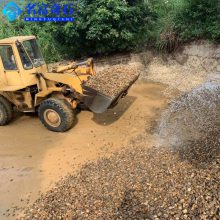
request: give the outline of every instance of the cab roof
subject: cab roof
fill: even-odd
[[[15,36],[13,37],[7,38],[0,40],[0,44],[11,44],[16,42],[17,41],[21,42],[24,41],[33,39],[37,39],[36,38],[35,36]]]

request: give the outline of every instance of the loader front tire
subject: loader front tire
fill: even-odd
[[[0,97],[0,126],[3,126],[7,124],[12,120],[13,114],[13,110],[12,105],[5,97],[1,96]]]
[[[42,102],[39,108],[38,112],[39,118],[44,125],[47,129],[56,132],[64,132],[70,129],[72,126],[74,122],[75,118],[75,114],[69,103],[67,101],[53,98],[51,98]]]

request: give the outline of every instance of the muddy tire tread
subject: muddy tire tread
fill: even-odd
[[[13,108],[11,103],[4,97],[0,95],[0,104],[3,105],[6,111],[6,117],[5,115],[6,119],[5,117],[6,122],[2,124],[4,125],[8,124],[12,119],[13,115]],[[1,122],[0,124],[1,126]]]
[[[7,124],[8,120],[8,116],[6,107],[1,103],[0,104],[0,111],[1,113],[0,114],[4,115],[3,116],[1,120],[0,118],[0,126],[3,126]]]
[[[40,119],[44,126],[48,129],[55,132],[64,132],[70,129],[72,126],[75,120],[75,115],[74,111],[71,107],[69,103],[65,100],[58,99],[54,98],[50,98],[42,102],[38,110],[39,119]],[[56,111],[57,111],[61,118],[61,124],[58,126],[60,127],[52,127],[46,123],[45,119],[44,118],[44,111],[47,109],[52,109]]]

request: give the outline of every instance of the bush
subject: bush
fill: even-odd
[[[125,51],[130,50],[140,44],[142,44],[148,40],[148,35],[146,34],[150,28],[153,19],[155,19],[155,16],[145,2],[141,0],[132,1],[112,0],[98,0],[94,1],[88,0],[78,0],[76,22],[60,23],[27,23],[23,21],[24,14],[18,21],[13,23],[5,22],[5,26],[0,28],[0,38],[17,35],[21,35],[34,34],[38,37],[42,46],[44,55],[49,62],[64,58],[96,55],[99,54],[108,54],[114,52]],[[50,4],[50,0],[46,1]]]
[[[215,41],[220,42],[220,0],[118,0],[78,0],[77,9],[77,13],[75,22],[61,23],[29,23],[23,21],[24,14],[15,22],[10,23],[3,18],[4,23],[0,27],[0,38],[19,35],[36,35],[39,39],[47,62],[51,62],[64,59],[103,54],[108,54],[116,52],[128,51],[139,47],[148,46],[155,47],[161,51],[171,52],[177,48],[181,42],[198,39],[209,39]],[[52,5],[51,0],[44,0],[44,1]],[[39,2],[39,0],[34,1]]]
[[[220,42],[220,0],[184,0],[185,5],[181,11],[180,10],[175,19],[175,28],[177,33],[179,33],[180,38],[184,41],[194,40],[199,39],[206,39],[215,41]]]
[[[157,49],[161,52],[171,52],[175,50],[179,45],[179,38],[177,33],[175,30],[175,18],[178,12],[182,10],[183,4],[183,0],[163,0],[159,1],[155,0],[151,0],[150,2],[151,6],[156,13],[157,15],[157,20],[155,23],[154,29],[152,31],[152,39],[154,39],[154,44]]]
[[[69,23],[64,26],[58,37],[63,39],[66,44],[75,48],[75,54],[81,55],[92,54],[90,55],[99,54],[108,54],[114,52],[129,50],[140,44],[147,40],[145,32],[146,33],[154,17],[148,6],[142,1],[131,1],[131,3],[119,0],[96,0],[98,1],[80,0],[78,6],[78,15],[75,23]]]

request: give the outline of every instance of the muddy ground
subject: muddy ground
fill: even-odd
[[[0,153],[0,193],[1,197],[0,202],[0,219],[14,219],[18,212],[13,212],[18,207],[23,207],[35,201],[41,192],[45,192],[53,186],[59,180],[70,172],[77,171],[85,163],[89,161],[94,161],[103,156],[107,156],[126,145],[131,139],[146,131],[146,125],[150,128],[166,105],[168,100],[163,94],[167,87],[162,84],[141,81],[135,84],[131,89],[128,96],[120,102],[118,106],[101,115],[94,115],[93,113],[85,111],[78,114],[77,119],[77,123],[68,133],[54,133],[45,129],[36,116],[30,115],[18,115],[11,124],[5,127],[0,127],[1,144]]]
[[[1,141],[0,154],[0,219],[14,219],[21,214],[22,207],[30,206],[26,213],[25,219],[41,219],[42,216],[51,219],[56,215],[73,217],[77,219],[106,218],[127,219],[153,219],[219,219],[220,202],[219,197],[219,157],[220,153],[219,122],[216,128],[201,139],[188,140],[189,135],[183,136],[181,144],[176,145],[176,138],[180,138],[179,133],[186,134],[182,130],[182,122],[176,124],[176,120],[172,121],[174,107],[166,104],[180,93],[189,92],[189,101],[195,92],[194,88],[203,84],[213,74],[219,77],[219,47],[193,44],[185,49],[182,54],[175,54],[168,57],[153,56],[151,52],[131,56],[127,59],[120,56],[116,64],[124,63],[141,69],[141,79],[131,89],[127,97],[121,101],[117,107],[101,115],[96,115],[85,111],[78,114],[76,126],[67,133],[52,133],[43,127],[36,116],[24,115],[17,116],[9,126],[0,128]],[[208,104],[204,106],[205,112],[199,107],[202,117],[194,110],[198,103],[190,102],[192,116],[199,116],[203,125],[214,117],[209,108],[216,110],[211,101],[217,95],[219,101],[219,94],[214,93],[211,99],[205,95]],[[165,136],[165,144],[162,140],[163,147],[154,151],[154,146],[158,146],[158,125],[161,125],[160,130]],[[178,118],[183,119],[188,128],[190,124],[197,125],[192,119],[188,124],[189,119],[188,115],[176,110]],[[100,65],[96,65],[96,69],[101,70],[112,65],[106,58]],[[196,127],[196,131],[200,126],[190,126],[190,131]],[[201,100],[197,95],[194,100]],[[57,188],[53,186],[58,182]],[[184,102],[188,103],[188,97]],[[80,194],[74,192],[80,190]],[[37,198],[39,200],[32,205]],[[102,188],[96,187],[101,184]],[[112,61],[116,61],[114,56]],[[174,142],[174,146],[170,149]]]
[[[115,219],[132,220],[184,219],[207,220],[211,219],[216,220],[220,217],[220,148],[219,117],[220,96],[219,83],[210,82],[179,96],[170,103],[155,126],[147,120],[146,129],[137,137],[132,137],[132,141],[123,148],[112,154],[109,158],[103,157],[97,161],[87,163],[76,173],[67,176],[46,193],[41,195],[36,202],[25,210],[22,220],[55,219],[67,219],[76,220],[80,219],[109,220]]]

